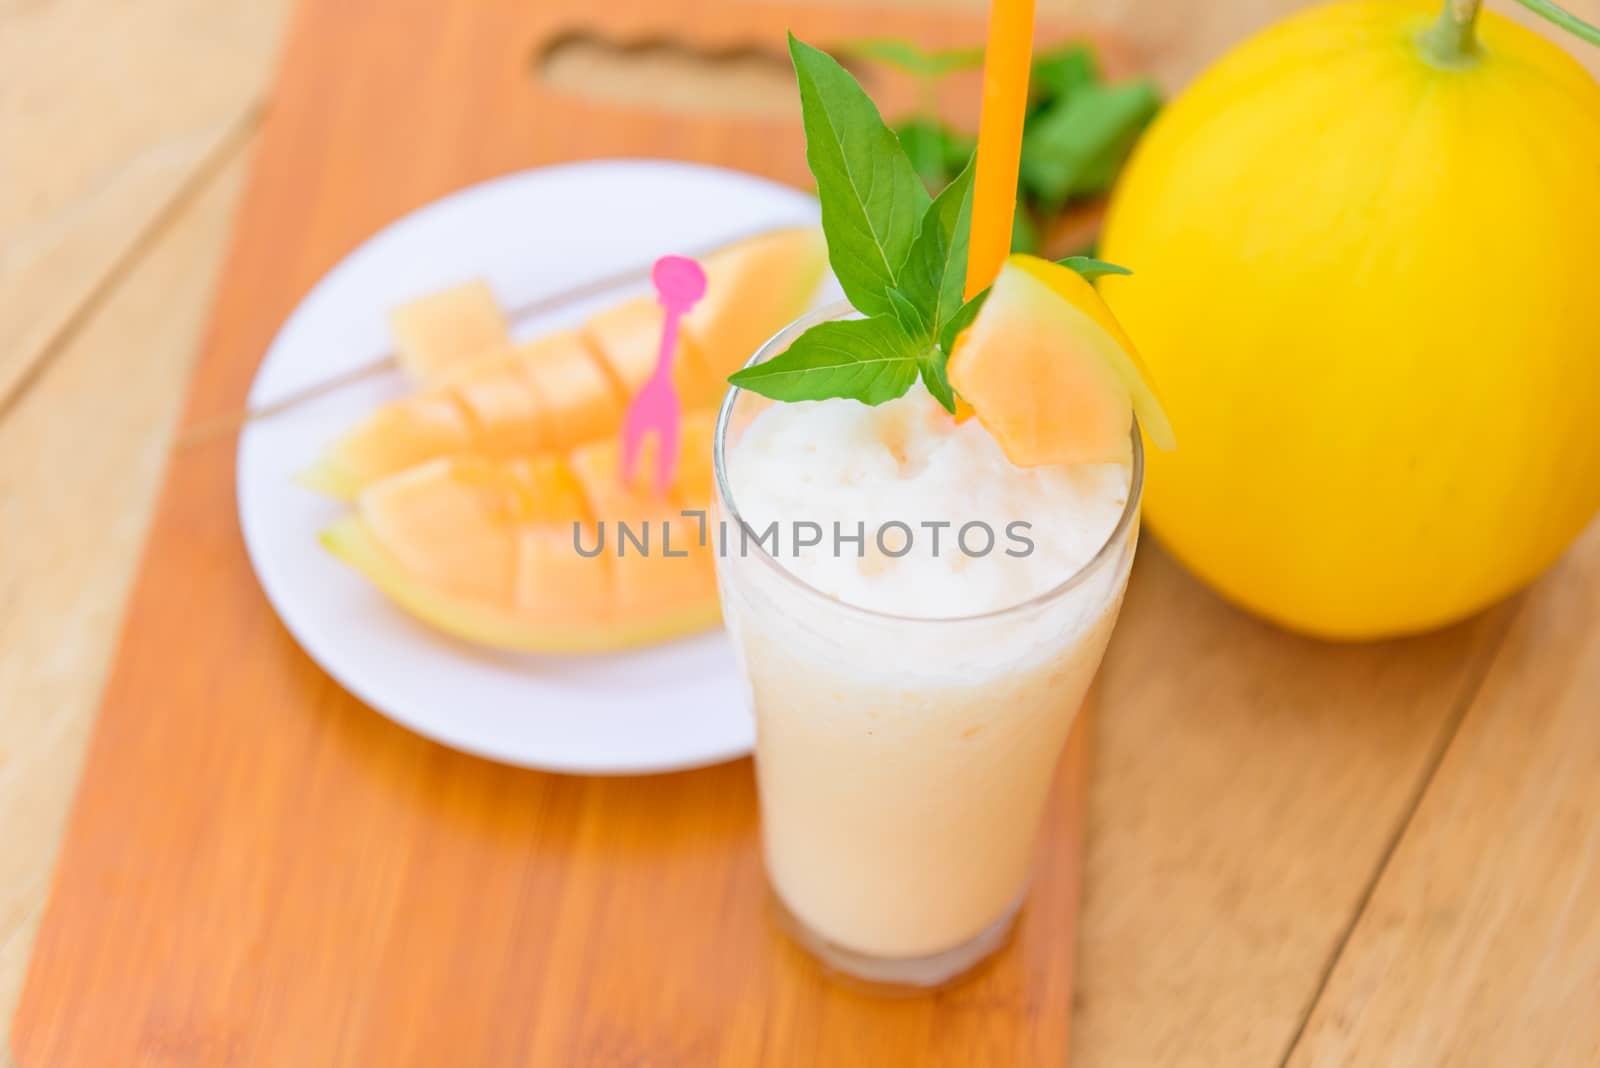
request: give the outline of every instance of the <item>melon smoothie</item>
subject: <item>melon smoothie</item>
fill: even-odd
[[[1157,446],[1171,447],[1171,432],[1133,349],[1091,282],[1124,269],[1087,258],[1007,257],[1015,173],[986,198],[972,167],[932,198],[857,83],[826,54],[790,39],[831,265],[848,301],[785,328],[732,377],[714,437],[717,573],[723,616],[745,673],[756,729],[755,761],[768,882],[796,937],[835,969],[894,985],[933,986],[965,971],[1003,943],[1023,899],[1054,770],[1117,617],[1137,539],[1144,431]],[[967,286],[969,231],[973,253],[976,276],[991,285]]]
[[[836,966],[871,979],[920,985],[939,982],[975,963],[1002,941],[1026,890],[1042,811],[1058,759],[1112,629],[1134,551],[1139,477],[1136,447],[1131,462],[1023,468],[1011,464],[978,420],[957,423],[921,386],[877,408],[844,399],[777,405],[741,392],[730,400],[719,439],[718,477],[725,543],[718,565],[724,615],[748,677],[757,730],[756,758],[765,856],[771,887],[808,945]]]

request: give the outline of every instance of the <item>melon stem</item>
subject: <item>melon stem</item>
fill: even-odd
[[[1420,43],[1425,54],[1436,66],[1452,68],[1471,65],[1477,58],[1476,20],[1481,0],[1445,0],[1444,8],[1435,23],[1421,35]]]
[[[1473,65],[1480,55],[1476,35],[1476,19],[1482,0],[1445,0],[1444,8],[1436,22],[1419,36],[1420,47],[1427,59],[1436,66],[1443,68],[1459,68]],[[1600,27],[1586,22],[1549,0],[1516,0],[1519,4],[1555,25],[1590,44],[1600,45]]]

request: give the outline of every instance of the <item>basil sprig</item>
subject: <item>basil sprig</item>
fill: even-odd
[[[789,43],[800,91],[809,165],[816,181],[830,263],[848,299],[864,318],[828,321],[811,327],[778,356],[729,376],[732,384],[781,401],[851,398],[873,406],[903,395],[919,377],[945,409],[955,412],[955,398],[944,369],[956,338],[975,316],[988,291],[964,302],[974,167],[970,158],[946,187],[932,200],[901,144],[856,80],[828,55],[790,36]],[[1080,257],[1060,261],[1090,278],[1106,273],[1128,273],[1123,268]]]

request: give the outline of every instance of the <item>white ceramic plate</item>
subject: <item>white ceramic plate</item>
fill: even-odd
[[[396,372],[365,381],[250,425],[241,436],[237,462],[238,508],[249,556],[269,601],[304,650],[350,692],[397,723],[447,745],[495,760],[549,770],[592,773],[645,773],[717,763],[749,753],[754,733],[731,649],[720,632],[627,654],[565,658],[506,655],[456,642],[409,618],[317,544],[316,534],[344,510],[293,482],[330,440],[379,403],[404,391],[405,381]],[[703,248],[758,229],[816,221],[816,201],[803,193],[740,173],[678,162],[615,160],[571,164],[509,175],[452,194],[397,221],[358,247],[313,288],[283,325],[259,369],[250,394],[251,406],[264,405],[388,351],[384,312],[400,301],[473,277],[485,277],[507,308],[650,262],[663,253]],[[627,294],[626,290],[516,327],[519,335],[539,334]]]

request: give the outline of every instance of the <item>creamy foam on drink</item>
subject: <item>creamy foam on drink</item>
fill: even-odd
[[[1122,464],[1026,469],[1012,465],[976,419],[957,425],[918,384],[905,398],[872,408],[850,400],[774,404],[757,413],[726,447],[730,500],[755,531],[780,523],[778,567],[753,547],[742,558],[733,542],[717,564],[727,622],[745,663],[757,719],[757,762],[768,869],[777,895],[805,926],[834,945],[875,958],[920,958],[950,950],[1008,922],[1025,889],[1041,810],[1063,745],[1115,620],[1133,548],[1133,528],[1122,531],[1108,561],[1066,591],[1042,599],[1089,562],[1115,532],[1130,491],[1130,470]],[[878,550],[873,532],[895,520],[911,528],[911,550],[898,558]],[[815,521],[824,531],[820,545],[791,554],[790,526]],[[969,530],[966,553],[956,542],[960,527],[977,521],[993,528],[994,549],[979,556],[985,538]],[[1008,526],[1028,522],[1032,551],[1013,556]],[[864,555],[848,542],[836,553],[833,523],[849,534],[866,527]],[[936,555],[926,522],[944,522]],[[980,620],[952,620],[1016,606],[1024,607]]]
[[[742,519],[758,533],[779,523],[779,556],[785,567],[811,586],[848,603],[882,612],[927,618],[975,615],[1016,605],[1053,588],[1091,559],[1115,529],[1127,499],[1130,472],[1124,464],[1023,468],[1012,465],[976,418],[958,424],[918,383],[905,397],[874,407],[847,400],[775,404],[758,413],[728,457],[729,477]],[[796,521],[814,521],[822,531],[819,545],[794,550],[791,535]],[[848,536],[865,529],[862,545],[835,541],[835,529]]]

